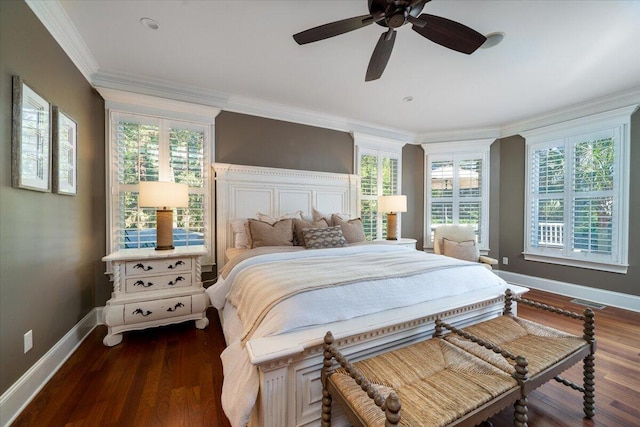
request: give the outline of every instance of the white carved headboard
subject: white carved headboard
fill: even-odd
[[[213,166],[215,179],[214,196],[216,207],[216,257],[218,272],[224,264],[224,254],[226,249],[233,246],[233,234],[230,224],[230,218],[254,218],[258,212],[276,217],[283,214],[302,210],[304,215],[311,216],[312,206],[324,213],[348,213],[353,217],[358,216],[360,179],[358,175],[284,169],[215,163]]]

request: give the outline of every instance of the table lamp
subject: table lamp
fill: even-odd
[[[397,233],[397,213],[407,211],[407,199],[405,195],[394,195],[390,196],[378,196],[378,211],[387,213],[387,240],[398,240]]]
[[[139,207],[155,207],[157,216],[157,236],[156,250],[167,250],[174,249],[173,242],[173,210],[169,208],[184,207],[188,207],[189,197],[189,188],[187,184],[182,184],[170,182],[153,181],[141,182],[139,184]]]

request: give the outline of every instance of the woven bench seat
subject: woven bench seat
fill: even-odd
[[[594,416],[594,358],[595,346],[593,313],[589,308],[581,315],[517,297],[507,289],[504,315],[466,328],[462,330],[437,319],[433,339],[407,346],[354,363],[349,362],[334,345],[333,335],[329,331],[325,337],[323,366],[321,376],[323,386],[322,413],[322,427],[331,427],[331,407],[333,400],[340,404],[351,423],[356,426],[475,426],[509,405],[514,404],[514,426],[527,427],[527,394],[552,378],[584,394],[584,413],[588,419]],[[584,335],[580,337],[514,316],[511,312],[511,306],[514,301],[565,316],[584,321]],[[584,387],[562,378],[558,375],[582,359],[584,364]],[[336,369],[333,365],[334,357],[340,366]],[[451,332],[444,334],[445,328]]]
[[[582,348],[587,344],[583,338],[529,321],[512,316],[502,316],[497,318],[464,328],[464,331],[497,345],[504,350],[508,350],[512,353],[525,356],[528,363],[528,373],[532,377],[538,374]],[[513,372],[513,367],[501,356],[483,347],[477,345],[457,335],[449,334],[444,338],[453,344],[462,348],[478,357],[507,372]]]
[[[512,376],[477,358],[444,340],[432,339],[370,358],[353,364],[372,384],[381,395],[388,396],[393,389],[404,406],[399,426],[446,426],[479,408],[484,404],[501,395],[506,395],[511,391],[511,400],[504,401],[503,408],[513,403],[520,397],[519,384]],[[382,426],[385,422],[385,414],[368,396],[343,368],[339,368],[328,379],[331,389],[345,399],[363,425]]]
[[[514,373],[513,367],[499,354],[490,349],[494,347],[526,358],[528,377],[523,389],[525,395],[550,380],[554,379],[584,394],[584,413],[588,419],[595,415],[594,398],[594,355],[596,348],[592,310],[586,309],[582,315],[563,310],[515,296],[508,289],[506,293],[504,316],[489,320],[467,327],[462,330],[446,325],[454,333],[444,336],[445,340],[476,356],[508,373]],[[584,333],[581,337],[524,319],[519,318],[511,313],[511,305],[513,301],[561,315],[584,321]],[[559,374],[580,361],[583,361],[583,387],[561,378]],[[435,336],[442,336],[442,328],[437,326]],[[483,346],[477,345],[478,340],[482,342]]]

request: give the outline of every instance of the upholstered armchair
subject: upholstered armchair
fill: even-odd
[[[497,265],[498,261],[496,259],[480,255],[479,249],[476,242],[476,237],[473,228],[462,225],[442,225],[435,228],[434,239],[434,253],[475,262],[481,262],[487,269],[492,269],[492,265]]]

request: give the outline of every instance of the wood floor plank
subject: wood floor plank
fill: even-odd
[[[12,426],[136,426],[156,426],[231,427],[222,409],[220,400],[223,376],[220,354],[225,345],[217,313],[212,308],[208,312],[210,326],[203,330],[196,329],[192,322],[164,327],[125,333],[123,343],[110,349],[101,343],[107,329],[103,325],[96,328],[13,423]],[[553,381],[542,386],[529,396],[529,425],[533,427],[619,427],[640,426],[640,314],[612,307],[595,311],[597,347],[596,356],[596,415],[592,421],[583,418],[581,394]],[[521,305],[517,308],[519,316],[576,334],[582,334],[582,325],[576,321]],[[582,312],[586,307],[571,302],[568,297],[533,290],[527,294],[529,298],[575,312]],[[513,408],[507,408],[492,418],[495,427],[513,426]],[[582,368],[579,363],[562,375],[578,383],[582,382]]]

